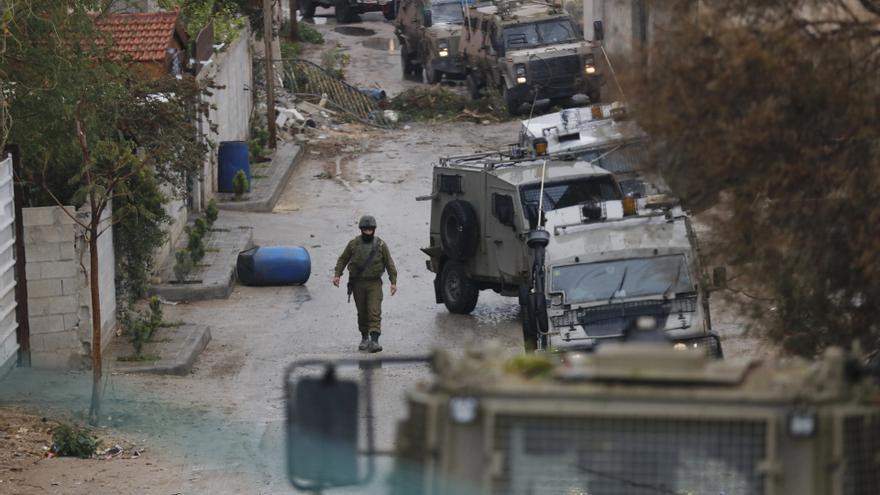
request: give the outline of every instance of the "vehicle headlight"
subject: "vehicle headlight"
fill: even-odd
[[[446,43],[439,43],[438,48],[438,55],[441,57],[448,57],[449,55],[449,51],[448,44]]]
[[[597,71],[595,64],[594,59],[592,55],[584,56],[584,69],[586,74],[589,75],[595,74]]]
[[[562,306],[563,302],[563,298],[561,294],[551,294],[550,299],[550,305],[554,307],[557,307]]]
[[[527,81],[526,73],[526,69],[524,64],[517,64],[514,68],[516,79],[516,84],[525,84]]]
[[[683,343],[679,342],[673,345],[673,349],[677,351],[683,351],[688,350],[687,345]]]
[[[477,418],[478,414],[478,400],[473,397],[453,397],[449,399],[449,410],[450,418],[455,422],[461,424],[466,424],[474,422]]]
[[[650,331],[656,329],[657,325],[657,321],[656,317],[652,316],[639,316],[636,321],[636,326],[638,330],[645,331]]]

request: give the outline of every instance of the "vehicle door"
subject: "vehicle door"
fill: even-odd
[[[519,207],[517,199],[517,191],[515,186],[496,179],[489,181],[487,192],[487,205],[484,223],[486,229],[487,245],[490,266],[495,267],[503,281],[508,282],[514,280],[523,269],[523,263],[522,259],[524,255],[521,227]]]

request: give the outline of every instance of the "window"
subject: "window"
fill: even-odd
[[[515,226],[514,217],[515,217],[513,200],[512,196],[494,193],[492,196],[493,215],[497,218],[502,225]]]
[[[461,185],[462,181],[460,175],[439,175],[439,188],[441,193],[455,194],[459,194],[463,193]]]

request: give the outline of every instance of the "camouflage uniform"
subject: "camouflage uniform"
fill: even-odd
[[[346,266],[348,267],[352,291],[358,313],[358,327],[361,333],[365,337],[370,333],[381,333],[381,305],[383,298],[381,275],[387,270],[390,283],[396,286],[397,276],[397,270],[387,245],[378,237],[374,236],[370,242],[366,242],[359,236],[349,242],[337,262],[335,269],[335,276],[341,276]],[[368,265],[360,273],[355,279],[353,275],[364,263],[369,257],[374,243],[378,243],[377,251]]]

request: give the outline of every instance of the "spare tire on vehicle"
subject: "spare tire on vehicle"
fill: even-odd
[[[440,222],[440,235],[443,252],[451,259],[463,261],[472,256],[476,251],[479,239],[479,225],[475,210],[468,202],[461,200],[453,200],[446,205],[442,211]]]

